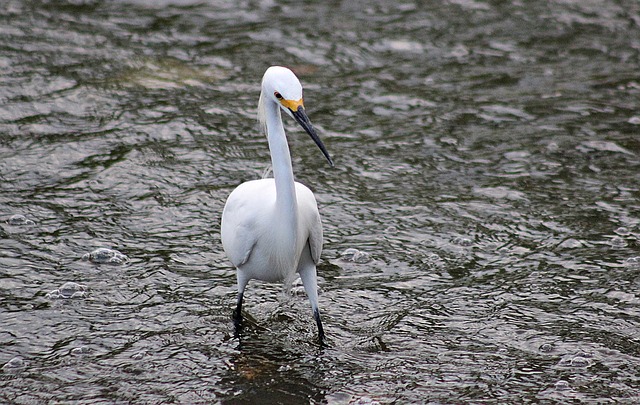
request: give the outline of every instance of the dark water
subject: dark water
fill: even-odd
[[[640,4],[635,1],[330,1],[326,2],[224,1],[7,1],[0,7],[0,403],[398,403],[637,403],[640,399]],[[321,350],[315,343],[315,328],[304,293],[285,294],[279,285],[250,284],[245,303],[249,324],[240,340],[234,338],[230,316],[235,298],[235,276],[219,243],[219,219],[226,196],[240,182],[261,177],[270,163],[266,142],[254,121],[261,74],[273,63],[292,67],[304,83],[306,108],[337,164],[332,170],[306,135],[288,121],[296,177],[315,191],[325,226],[324,260],[319,268],[322,310],[330,347]],[[113,263],[95,263],[98,248],[114,249],[126,256]],[[345,249],[358,249],[362,263],[344,259]]]

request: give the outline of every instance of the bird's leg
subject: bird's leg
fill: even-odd
[[[237,267],[237,275],[238,291],[236,307],[233,313],[233,317],[235,329],[235,334],[237,338],[240,332],[242,317],[242,308],[244,291],[246,287],[249,280],[241,269]]]
[[[299,274],[311,305],[313,313],[318,329],[318,336],[321,346],[324,345],[324,332],[320,316],[318,303],[316,266],[311,262],[305,266],[303,265],[299,270]],[[308,253],[308,247],[305,251]]]
[[[236,307],[233,313],[233,317],[234,321],[239,322],[240,322],[242,318],[241,309],[242,311],[243,296],[243,292],[238,292]]]
[[[242,319],[242,314],[243,292],[238,292],[236,307],[233,313],[233,318],[235,329],[235,333],[236,337],[238,336],[240,331]]]
[[[318,329],[318,337],[320,345],[320,346],[324,346],[324,332],[320,316],[320,313],[318,308],[316,308],[313,313]]]

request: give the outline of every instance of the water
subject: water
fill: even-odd
[[[525,1],[367,2],[81,1],[7,1],[0,8],[0,351],[0,402],[7,403],[435,403],[637,403],[640,399],[640,176],[640,7],[636,1]],[[270,160],[255,120],[260,77],[271,64],[291,65],[304,83],[306,109],[337,164],[333,170],[294,122],[287,122],[296,176],[316,192],[327,238],[319,271],[320,302],[330,347],[318,349],[308,302],[297,285],[289,295],[277,285],[250,284],[245,299],[248,325],[241,340],[234,338],[231,315],[235,299],[235,278],[219,242],[219,218],[226,196],[240,182],[261,177]],[[90,260],[96,258],[118,257],[117,264]]]

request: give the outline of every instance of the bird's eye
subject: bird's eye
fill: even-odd
[[[275,93],[274,91],[274,95],[277,99],[282,100],[283,98],[283,97],[280,93],[276,91]]]

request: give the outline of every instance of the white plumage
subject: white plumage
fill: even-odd
[[[332,165],[331,158],[312,126],[304,110],[302,85],[290,69],[274,66],[266,70],[263,79],[258,111],[258,117],[266,132],[271,155],[274,178],[250,181],[240,184],[228,197],[222,215],[221,236],[224,249],[231,262],[237,269],[238,297],[234,318],[239,327],[244,291],[247,284],[252,278],[274,283],[278,281],[291,282],[299,274],[309,299],[318,328],[319,340],[323,341],[324,335],[318,305],[316,267],[321,255],[323,239],[321,221],[314,195],[307,187],[294,181],[290,153],[281,118],[281,110],[296,120],[312,138]]]

